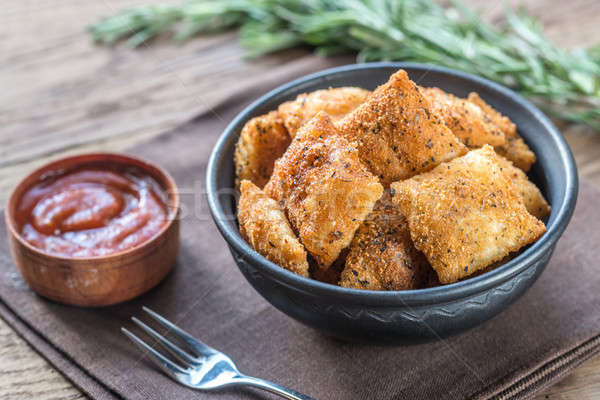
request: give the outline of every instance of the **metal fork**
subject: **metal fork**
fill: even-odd
[[[150,356],[150,360],[167,375],[176,381],[191,388],[208,391],[227,387],[240,386],[250,386],[268,391],[290,400],[315,400],[310,397],[270,382],[241,374],[233,362],[227,355],[212,348],[198,340],[169,321],[146,307],[142,307],[144,311],[184,342],[193,354],[180,348],[137,318],[132,317],[133,322],[155,339],[170,353],[184,365],[179,365],[151,347],[145,342],[126,328],[121,328],[122,332],[126,335],[137,345]]]

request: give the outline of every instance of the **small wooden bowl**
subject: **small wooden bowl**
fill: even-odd
[[[80,306],[104,306],[119,303],[136,297],[157,285],[174,266],[179,246],[179,199],[177,187],[171,176],[161,168],[148,162],[128,155],[109,153],[94,153],[65,158],[47,164],[28,175],[11,193],[5,213],[6,224],[13,258],[21,274],[33,290],[42,296],[58,302]],[[99,167],[104,165],[114,167],[122,164],[125,169],[133,167],[150,176],[162,187],[167,197],[169,220],[154,237],[131,249],[101,257],[75,258],[53,255],[36,248],[24,240],[20,234],[20,228],[15,217],[17,208],[22,197],[27,190],[49,172],[75,169],[88,166]]]

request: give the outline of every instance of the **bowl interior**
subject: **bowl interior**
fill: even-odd
[[[526,267],[526,259],[536,251],[547,251],[563,231],[573,211],[577,192],[577,175],[572,155],[562,136],[545,116],[530,103],[510,90],[485,79],[443,68],[416,64],[388,63],[375,63],[353,65],[331,69],[302,78],[271,91],[246,108],[228,127],[214,149],[209,165],[207,176],[209,204],[218,226],[228,243],[243,252],[253,252],[240,236],[236,224],[236,205],[232,190],[234,182],[233,151],[242,127],[249,119],[275,109],[280,103],[293,99],[299,94],[329,87],[356,86],[372,90],[386,82],[391,74],[401,68],[405,69],[413,81],[422,86],[435,86],[464,98],[474,90],[488,103],[510,118],[518,126],[518,131],[537,156],[537,161],[529,172],[530,179],[536,183],[552,207],[552,212],[546,222],[548,233],[510,262],[488,273],[460,282],[435,288],[398,292],[381,292],[378,296],[385,296],[390,293],[400,295],[418,292],[438,293],[451,287],[458,289],[473,282],[489,287],[516,274]],[[369,291],[341,288],[312,280],[311,286],[321,289],[323,284],[340,293],[364,293]],[[307,278],[287,276],[293,274],[280,268],[280,273],[289,282],[311,281]],[[257,263],[265,266],[272,263],[259,256],[262,260]]]

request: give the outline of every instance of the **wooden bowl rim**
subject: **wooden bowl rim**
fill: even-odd
[[[145,159],[121,152],[90,152],[64,157],[51,161],[37,168],[24,177],[11,191],[4,211],[6,224],[9,234],[23,246],[41,258],[56,261],[73,263],[86,262],[108,262],[127,257],[143,251],[164,237],[179,216],[180,204],[179,191],[174,179],[167,171],[158,165]],[[101,256],[77,257],[61,256],[46,252],[28,243],[17,230],[14,212],[17,194],[21,195],[46,173],[52,170],[58,171],[67,168],[74,167],[102,161],[109,162],[115,162],[138,168],[156,180],[168,196],[167,207],[169,211],[169,217],[167,223],[152,237],[136,246],[122,251]]]

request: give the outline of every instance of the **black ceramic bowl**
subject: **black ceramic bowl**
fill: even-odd
[[[353,340],[382,343],[404,343],[442,337],[473,327],[496,315],[522,295],[542,273],[551,256],[557,241],[569,222],[575,206],[578,188],[577,171],[570,149],[560,134],[547,117],[529,102],[505,87],[472,75],[448,69],[415,64],[393,63],[373,63],[352,65],[326,70],[295,80],[268,93],[250,105],[229,124],[215,146],[208,165],[207,176],[208,201],[213,218],[226,241],[239,268],[251,285],[275,307],[299,321],[337,337]],[[255,252],[241,237],[235,220],[236,208],[231,195],[234,184],[233,156],[235,143],[244,124],[251,118],[277,108],[280,103],[294,98],[301,93],[330,87],[355,86],[371,89],[387,81],[389,76],[400,68],[405,69],[412,80],[423,86],[436,86],[463,97],[473,90],[517,124],[519,132],[538,156],[529,176],[540,188],[552,207],[551,215],[546,222],[547,232],[536,242],[506,264],[492,271],[461,282],[428,289],[404,291],[369,291],[339,287],[302,277],[283,269]]]

